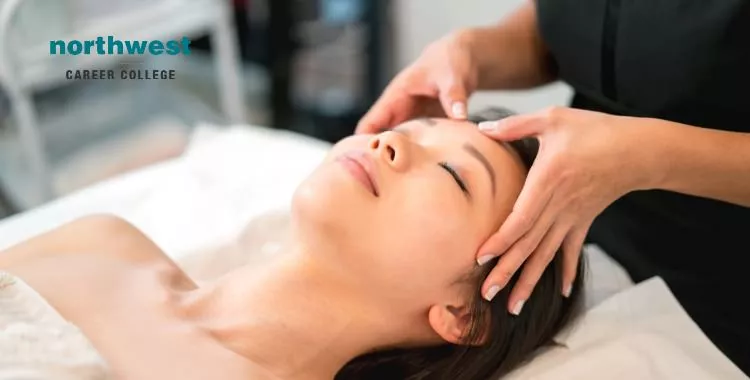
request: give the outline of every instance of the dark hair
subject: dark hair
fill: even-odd
[[[577,275],[569,298],[562,297],[562,255],[558,254],[546,268],[519,316],[511,315],[507,309],[509,295],[521,272],[517,271],[509,283],[489,302],[482,298],[479,291],[483,282],[496,263],[496,259],[474,271],[471,280],[477,290],[471,305],[472,322],[460,345],[446,344],[431,347],[392,349],[365,354],[352,360],[339,371],[335,380],[494,380],[512,370],[529,359],[540,348],[554,344],[553,339],[576,315],[582,301],[583,293],[584,263],[582,259],[577,269]],[[536,156],[538,144],[534,138],[510,143],[517,150],[528,169]],[[470,120],[476,122],[487,120],[496,120],[512,114],[509,110],[494,108],[473,116]]]
[[[539,146],[538,140],[534,138],[527,138],[510,142],[509,143],[519,155],[524,163],[527,169],[529,169],[534,161],[538,152]],[[477,123],[487,121],[499,120],[515,114],[514,112],[505,108],[497,107],[491,107],[483,110],[470,116],[468,120]]]

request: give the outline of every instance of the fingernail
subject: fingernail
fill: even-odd
[[[563,295],[565,298],[569,298],[572,291],[572,285],[573,284],[569,285],[564,289]]]
[[[497,294],[500,290],[500,287],[496,285],[492,285],[486,293],[485,295],[485,299],[488,301],[492,301],[492,300]]]
[[[483,121],[485,122],[481,122],[478,124],[478,128],[483,131],[493,131],[496,129],[497,123],[494,121]]]
[[[522,310],[523,306],[524,306],[525,300],[519,300],[521,301],[517,301],[512,311],[512,314],[518,316]]]
[[[466,116],[466,109],[464,104],[460,102],[454,102],[452,105],[452,112],[454,117],[461,118],[465,118]]]
[[[484,255],[480,257],[477,260],[478,265],[481,266],[487,263],[493,259],[495,257],[492,255]]]

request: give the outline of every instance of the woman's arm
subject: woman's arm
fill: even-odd
[[[713,199],[750,207],[750,133],[731,132],[701,128],[657,119],[635,119],[634,124],[639,131],[633,131],[649,137],[643,150],[654,174],[647,187],[666,190]]]
[[[536,4],[533,0],[527,0],[524,4],[498,24],[488,27],[468,29],[462,32],[479,69],[478,89],[483,90],[508,89],[521,89],[534,87],[546,84],[556,80],[557,76],[550,56],[543,42],[538,28]]]

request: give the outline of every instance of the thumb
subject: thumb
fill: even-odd
[[[439,96],[442,107],[445,113],[449,118],[461,120],[467,119],[467,105],[468,95],[467,91],[463,85],[452,80],[451,83],[447,83],[439,88],[440,94]]]
[[[486,121],[478,124],[478,128],[487,135],[494,139],[504,141],[513,141],[536,136],[542,132],[543,126],[542,120],[536,114],[529,114],[527,115],[518,115],[510,116],[501,120],[493,121]]]

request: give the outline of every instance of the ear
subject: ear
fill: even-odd
[[[428,315],[429,323],[432,328],[444,341],[454,344],[463,344],[462,339],[468,333],[472,323],[472,316],[469,309],[466,305],[457,306],[441,304],[437,304],[432,306],[429,310]]]

